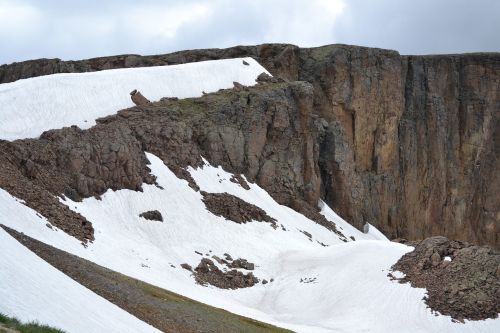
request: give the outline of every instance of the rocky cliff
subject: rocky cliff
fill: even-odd
[[[248,108],[232,102],[213,118],[223,117],[226,125],[214,130],[208,126],[202,136],[191,137],[191,122],[184,129],[131,129],[143,148],[160,154],[176,140],[168,139],[177,131],[183,131],[177,140],[197,140],[196,150],[189,157],[201,153],[212,162],[223,165],[231,171],[245,174],[272,193],[279,201],[295,208],[322,198],[347,220],[360,228],[366,221],[374,224],[389,236],[416,239],[437,235],[484,244],[500,245],[500,54],[481,54],[422,56],[402,56],[393,51],[341,45],[335,45],[306,49],[284,44],[266,45],[177,52],[172,54],[146,57],[128,55],[79,61],[37,60],[0,66],[0,82],[4,83],[27,77],[57,73],[93,71],[114,68],[173,64],[212,59],[252,56],[276,76],[291,81],[307,81],[311,85],[292,83],[285,94],[287,102],[278,103],[269,115],[269,104]],[[235,116],[239,111],[247,115],[243,123]],[[263,111],[266,125],[258,124]],[[234,98],[237,102],[242,98],[239,92]],[[150,143],[159,136],[164,141]],[[162,156],[164,160],[172,164],[170,157]],[[256,130],[242,130],[256,125]]]

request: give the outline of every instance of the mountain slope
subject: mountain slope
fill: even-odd
[[[126,55],[75,61],[62,61],[58,59],[43,59],[0,66],[0,82],[10,82],[21,78],[65,72],[84,72],[115,68],[154,66],[239,57],[253,57],[274,75],[290,80],[309,81],[314,87],[314,115],[324,119],[326,135],[315,140],[321,148],[314,160],[320,172],[322,187],[313,189],[342,217],[360,228],[368,220],[392,238],[422,239],[436,234],[471,242],[499,246],[499,216],[500,166],[498,137],[500,132],[500,118],[497,111],[500,100],[500,55],[496,53],[483,53],[456,55],[402,56],[394,51],[344,45],[331,45],[315,48],[305,48],[284,44],[266,44],[256,46],[241,46],[225,49],[192,50],[153,56]]]
[[[323,170],[319,167],[320,155],[329,139],[336,138],[328,121],[316,115],[315,86],[306,82],[288,82],[264,75],[253,88],[239,85],[197,98],[169,99],[123,110],[96,121],[97,125],[85,130],[74,127],[46,131],[39,138],[0,142],[0,223],[32,238],[111,270],[210,305],[261,321],[300,332],[359,331],[455,332],[466,331],[490,332],[499,329],[499,319],[458,323],[427,308],[423,299],[425,291],[390,279],[391,266],[412,247],[392,242],[368,223],[364,234],[337,216],[321,198]],[[98,73],[112,76],[115,89],[127,92],[135,71],[126,71],[130,77],[118,78],[112,70]],[[94,95],[84,88],[89,83],[82,78],[79,100],[84,101]],[[47,77],[57,83],[54,92],[66,89],[57,77]],[[16,289],[8,298],[16,298],[22,292]],[[80,104],[77,112],[85,114],[85,104]],[[10,315],[14,310],[12,304],[3,311]],[[195,95],[200,93],[194,85],[188,85]],[[158,91],[168,91],[167,87],[158,87]],[[334,141],[329,148],[339,148]],[[34,303],[28,298],[27,307]]]
[[[481,322],[454,323],[446,316],[435,316],[423,303],[424,290],[390,281],[387,276],[391,265],[412,248],[399,244],[385,241],[361,240],[370,237],[358,232],[353,235],[360,240],[344,243],[338,236],[286,207],[278,205],[261,189],[252,183],[249,191],[229,180],[232,176],[222,170],[205,165],[202,169],[190,170],[193,177],[203,190],[214,192],[225,191],[258,205],[283,225],[286,231],[263,222],[236,223],[214,215],[205,209],[201,195],[190,187],[186,181],[178,179],[156,156],[148,155],[151,170],[157,177],[158,186],[145,184],[143,192],[124,190],[107,192],[100,200],[90,198],[78,203],[66,199],[66,204],[92,221],[96,230],[96,240],[86,247],[57,229],[46,228],[44,220],[3,191],[2,198],[2,218],[11,227],[37,239],[117,271],[206,303],[243,315],[301,332],[328,332],[333,330],[348,331],[366,329],[376,333],[391,330],[418,331],[422,328],[427,332],[468,331],[489,332],[499,325],[495,319]],[[236,290],[225,290],[197,285],[190,272],[180,267],[183,262],[195,267],[202,257],[210,258],[213,254],[222,257],[225,252],[236,258],[244,258],[256,265],[252,272],[260,279],[275,280],[267,284]],[[165,222],[148,221],[139,217],[140,212],[156,209],[162,213]],[[301,230],[310,233],[312,241]]]
[[[38,321],[71,332],[160,332],[136,318],[72,280],[25,248],[2,229],[0,227],[0,241],[2,253],[0,257],[0,312],[19,318],[25,321]]]
[[[269,325],[194,301],[185,297],[115,272],[93,263],[30,238],[4,226],[5,230],[17,240],[46,261],[79,283],[140,319],[163,332],[175,333],[182,332],[208,332],[212,333],[227,332],[285,333],[289,331]],[[108,320],[105,324],[112,328],[108,330],[114,330],[113,322]],[[70,313],[69,316],[82,316],[77,313]]]

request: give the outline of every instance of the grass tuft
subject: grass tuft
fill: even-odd
[[[9,329],[14,330],[21,333],[64,333],[64,331],[34,322],[26,323],[21,323],[18,319],[9,317],[0,313],[0,332],[10,332],[5,329]]]

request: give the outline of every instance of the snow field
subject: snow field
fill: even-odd
[[[113,332],[119,333],[124,332],[159,332],[158,330],[145,323],[76,282],[37,256],[0,228],[0,313],[19,318],[24,322],[35,321],[61,329],[68,332],[94,332],[98,333]]]
[[[85,248],[75,239],[62,232],[47,228],[45,220],[4,191],[0,190],[0,219],[9,226],[30,236],[106,267],[216,307],[300,332],[354,332],[358,331],[381,332],[395,331],[414,332],[492,332],[500,329],[500,320],[488,320],[479,322],[453,323],[448,316],[434,316],[422,300],[426,291],[391,281],[387,276],[390,268],[401,256],[413,248],[400,244],[376,240],[376,232],[365,234],[351,227],[324,204],[320,203],[324,215],[349,237],[354,236],[357,241],[344,243],[336,235],[285,206],[278,205],[265,191],[255,184],[251,184],[248,191],[229,181],[231,174],[207,164],[201,168],[188,170],[202,190],[209,192],[227,192],[262,208],[288,230],[274,229],[266,222],[252,222],[241,225],[216,216],[206,210],[200,193],[192,190],[184,180],[178,179],[155,155],[147,154],[152,172],[163,190],[153,185],[144,185],[144,192],[125,190],[105,192],[101,201],[91,198],[76,203],[67,199],[63,202],[89,219],[95,228],[95,241]],[[260,279],[275,279],[272,283],[236,290],[225,290],[197,285],[190,273],[179,267],[182,262],[195,267],[202,257],[193,251],[221,257],[226,252],[234,258],[244,258],[256,264],[254,274]],[[139,217],[139,213],[155,209],[162,213],[165,222],[148,221]],[[312,242],[299,230],[304,230],[312,234]],[[324,247],[316,241],[325,243],[329,247]]]
[[[95,125],[95,119],[114,114],[119,110],[134,106],[129,94],[132,90],[137,89],[149,100],[156,101],[163,97],[173,97],[184,98],[201,96],[203,91],[207,93],[216,91],[220,89],[233,87],[233,81],[246,85],[255,85],[258,74],[268,71],[252,58],[229,59],[199,62],[177,65],[106,70],[96,72],[55,74],[20,80],[10,83],[0,84],[0,139],[9,140],[37,137],[45,131],[75,125],[85,130]],[[248,65],[243,64],[244,60]]]

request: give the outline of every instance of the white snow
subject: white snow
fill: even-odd
[[[191,189],[186,181],[178,179],[155,155],[147,154],[151,169],[162,189],[152,185],[143,185],[143,193],[127,190],[107,191],[100,201],[90,197],[82,202],[63,201],[69,207],[87,217],[95,227],[95,241],[85,248],[75,239],[62,232],[46,228],[46,220],[0,189],[0,219],[5,224],[30,236],[114,270],[184,295],[193,299],[243,315],[300,332],[500,332],[500,320],[454,323],[449,316],[435,316],[422,301],[426,291],[392,281],[387,276],[391,267],[401,256],[413,248],[400,244],[372,239],[381,238],[376,232],[362,233],[341,219],[322,202],[322,213],[348,237],[353,235],[357,241],[342,242],[338,236],[290,209],[277,203],[262,188],[252,183],[249,191],[230,181],[231,174],[209,165],[189,171],[202,190],[209,192],[228,192],[260,207],[277,220],[279,228],[275,230],[267,223],[256,221],[241,225],[213,215],[205,209],[201,194]],[[220,256],[227,252],[234,258],[242,257],[256,264],[254,274],[262,280],[274,278],[274,282],[238,290],[225,290],[197,285],[190,273],[179,266],[183,262],[196,267],[202,257],[193,251]],[[146,221],[138,216],[142,212],[154,209],[162,213],[165,222]],[[311,241],[301,230],[312,234]]]
[[[56,269],[30,251],[0,228],[0,313],[19,318],[23,321],[37,321],[70,332],[103,332],[131,332],[159,332],[158,330],[136,318],[115,305],[87,289]]]
[[[360,231],[344,220],[333,211],[327,204],[320,200],[319,207],[322,213],[328,220],[333,222],[342,233],[348,238],[353,237],[357,240],[383,240],[388,241],[387,237],[384,236],[380,231],[370,224],[367,224],[368,228],[368,232],[364,233]]]
[[[400,279],[401,279],[405,277],[407,275],[400,271],[394,271],[390,273],[395,277],[393,278]]]
[[[128,93],[137,88],[148,100],[155,101],[163,97],[173,97],[184,98],[201,96],[203,91],[207,93],[234,86],[233,81],[246,85],[254,85],[256,77],[263,72],[270,73],[252,58],[236,58],[230,59],[198,62],[179,65],[117,69],[94,72],[56,74],[20,80],[10,83],[0,84],[0,139],[10,140],[37,137],[46,130],[75,125],[83,129],[89,128],[95,124],[95,119],[114,114],[119,110],[134,106]],[[244,60],[250,65],[243,65]]]
[[[447,256],[445,256],[444,259],[444,261],[452,261],[451,257]]]

